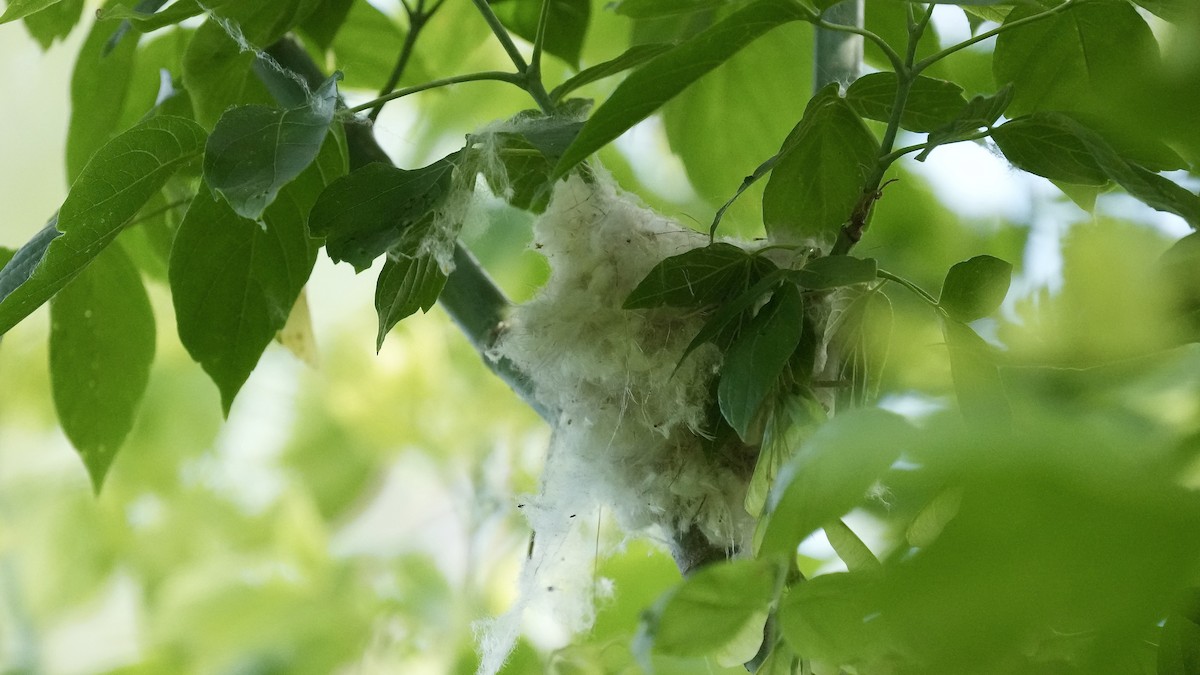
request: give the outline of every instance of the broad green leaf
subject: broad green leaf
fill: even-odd
[[[377,350],[381,349],[385,336],[398,322],[420,310],[425,313],[435,304],[447,278],[434,258],[428,255],[413,256],[397,255],[388,257],[379,274],[375,294],[375,305],[379,320],[377,339]]]
[[[850,256],[838,255],[820,257],[810,261],[801,269],[790,273],[789,278],[802,287],[811,290],[825,290],[852,285],[872,282],[877,279],[877,261],[871,258],[863,259]]]
[[[827,418],[826,411],[810,392],[788,394],[781,397],[767,421],[753,475],[747,487],[745,505],[747,512],[756,517],[761,515],[770,489],[782,467],[799,449],[801,445]]]
[[[964,5],[963,9],[966,14],[971,26],[973,32],[978,30],[979,25],[984,21],[991,21],[1000,24],[1002,24],[1012,10],[1012,6]]]
[[[666,593],[644,617],[637,640],[655,653],[674,656],[704,656],[716,654],[737,638],[749,622],[758,620],[759,640],[761,644],[761,623],[781,581],[782,567],[775,559],[762,560],[735,560],[706,566]]]
[[[2,270],[13,258],[16,252],[15,250],[2,247],[0,247],[0,270]]]
[[[972,98],[959,116],[950,123],[931,132],[927,139],[930,146],[915,158],[923,162],[937,145],[954,142],[973,136],[982,128],[990,128],[1004,113],[1011,102],[1013,89],[1007,85],[993,95],[982,95]]]
[[[543,50],[562,59],[572,66],[578,67],[580,55],[590,19],[591,0],[545,0],[550,3]],[[493,9],[504,24],[513,32],[532,43],[535,39],[543,0],[488,0]]]
[[[346,157],[338,134],[329,134],[316,161],[295,180],[281,190],[278,197],[263,214],[261,224],[238,215],[225,201],[203,190],[193,200],[175,238],[169,270],[179,337],[193,359],[199,362],[219,388],[225,414],[271,340],[284,327],[316,261],[319,243],[308,236],[306,218],[320,189],[345,172]]]
[[[1191,0],[1134,0],[1135,3],[1165,20],[1174,22],[1178,22],[1186,18],[1189,10],[1193,11],[1194,5],[1191,4]]]
[[[183,165],[200,156],[205,134],[195,123],[181,118],[157,116],[125,132],[101,148],[84,169],[72,187],[55,221],[19,250],[13,261],[0,274],[0,334],[4,333],[56,293],[84,268],[105,248],[148,200],[161,190],[169,177]]]
[[[756,535],[759,556],[778,554],[793,556],[798,544],[812,532],[844,514],[863,501],[868,488],[886,471],[911,441],[911,429],[901,417],[878,409],[864,408],[840,413],[808,439],[784,468],[773,486],[768,499],[765,519],[761,520]]]
[[[50,303],[51,330],[49,339],[50,369],[54,402],[60,424],[87,467],[94,489],[99,492],[110,465],[132,427],[147,384],[155,350],[155,323],[149,300],[137,269],[119,246],[112,246],[102,251],[89,266],[58,292]]]
[[[1200,336],[1200,233],[1193,233],[1179,240],[1161,256],[1160,262],[1156,270],[1163,283],[1162,287],[1168,289],[1173,316],[1179,321],[1182,334],[1187,340],[1196,341]]]
[[[126,20],[139,32],[149,32],[180,23],[186,19],[200,15],[204,11],[196,0],[179,0],[156,12],[145,12],[120,4],[116,4],[100,11],[97,15],[97,19],[101,21],[114,20]]]
[[[315,92],[307,104],[286,110],[262,106],[244,106],[226,110],[207,141],[204,165],[204,179],[207,185],[226,199],[237,214],[248,219],[258,219],[275,198],[279,190],[303,172],[317,156],[327,135],[337,103],[336,84],[341,75],[336,73]]]
[[[325,239],[326,252],[334,262],[349,262],[360,272],[370,266],[375,259],[398,245],[407,237],[420,237],[435,211],[448,196],[458,152],[420,169],[404,170],[381,163],[370,164],[330,184],[320,195],[309,217],[308,225],[312,236]]]
[[[619,15],[635,19],[645,19],[688,14],[704,10],[715,9],[728,4],[730,0],[622,0],[612,8]]]
[[[945,277],[938,304],[953,320],[968,322],[988,316],[997,310],[1007,294],[1011,281],[1012,267],[1010,263],[988,255],[981,255],[953,265]]]
[[[995,349],[981,338],[971,327],[952,319],[946,319],[941,322],[948,350],[952,377],[960,411],[968,422],[982,429],[1004,429],[1010,424],[1012,415],[1004,384],[996,362]]]
[[[9,0],[6,10],[0,16],[0,24],[2,24],[21,19],[36,12],[43,10],[63,0]]]
[[[564,96],[581,87],[638,66],[650,59],[672,48],[670,44],[655,43],[631,46],[627,51],[612,59],[587,68],[581,71],[553,89],[549,94],[552,101],[556,102],[561,101]]]
[[[790,241],[803,238],[833,239],[841,226],[848,221],[862,198],[866,180],[878,159],[879,145],[873,134],[839,94],[835,83],[825,88],[810,101],[802,119],[784,142],[781,158],[774,168],[764,193],[763,218],[769,238],[774,241]]]
[[[848,570],[852,572],[864,570],[878,570],[881,565],[879,560],[851,528],[842,519],[836,519],[827,524],[823,528],[832,548],[838,556],[846,565]]]
[[[639,309],[663,306],[687,308],[703,307],[722,301],[730,292],[748,287],[753,259],[749,253],[731,244],[719,242],[708,246],[694,249],[668,258],[656,265],[629,295],[624,302],[624,309]]]
[[[130,88],[137,51],[136,40],[123,41],[110,51],[104,47],[117,26],[109,23],[95,22],[77,56],[71,80],[71,112],[66,141],[66,163],[68,183],[75,180],[94,153],[120,131],[119,124]]]
[[[952,82],[919,76],[912,83],[900,124],[903,128],[918,132],[930,132],[950,124],[960,115],[967,105],[967,101],[962,94],[962,87]],[[897,91],[897,76],[890,71],[865,75],[852,83],[846,93],[847,102],[862,116],[887,123],[891,119]]]
[[[809,24],[797,22],[780,26],[759,38],[687,88],[662,108],[662,123],[672,150],[682,162],[690,182],[700,196],[712,205],[725,204],[765,160],[778,152],[782,141],[795,125],[798,111],[803,110],[811,94],[813,71],[813,29]],[[727,232],[748,238],[762,235],[762,192],[766,181],[756,180],[752,186],[746,186],[728,211]]]
[[[1056,112],[1042,112],[1016,118],[995,129],[992,136],[1007,158],[1018,168],[1064,183],[1097,186],[1106,185],[1110,179],[1117,181],[1126,180],[1139,169],[1146,171],[1173,170],[1183,168],[1185,163],[1173,150],[1152,138],[1136,138],[1127,132],[1102,131],[1089,125],[1072,115]],[[1187,208],[1182,204],[1176,204],[1176,208]]]
[[[749,441],[761,408],[769,393],[776,388],[778,379],[800,341],[804,316],[804,302],[798,290],[793,284],[785,284],[743,329],[726,354],[722,365],[718,387],[718,403],[723,416],[742,439]]]
[[[755,39],[781,24],[802,19],[807,16],[790,0],[757,0],[704,31],[654,58],[628,76],[601,107],[595,112],[559,161],[553,174],[555,178],[565,175],[568,170],[651,114],[693,82],[721,64]]]
[[[44,50],[48,49],[55,41],[67,37],[80,20],[85,0],[63,0],[38,12],[28,15],[24,19],[25,26],[30,34]]]
[[[1080,185],[1102,186],[1108,182],[1108,176],[1101,168],[1084,143],[1072,131],[1073,127],[1062,124],[1066,116],[1041,113],[1017,118],[997,127],[992,134],[993,139],[1009,161],[1018,168],[1050,179]]]
[[[996,82],[1002,84],[1013,83],[1014,93],[1011,112],[1021,114],[1041,110],[1105,110],[1105,97],[1124,83],[1137,81],[1142,67],[1158,61],[1158,47],[1149,27],[1133,6],[1123,0],[1093,0],[1077,3],[1056,15],[1001,33],[996,42],[993,66]],[[1006,26],[1044,11],[1040,6],[1018,6],[1006,17]]]

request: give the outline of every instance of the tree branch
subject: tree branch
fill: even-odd
[[[821,27],[821,24],[834,24],[859,31],[863,29],[864,0],[845,0],[829,8],[822,15],[816,33],[814,87],[818,91],[829,83],[836,82],[847,85],[854,81],[859,75],[863,59],[863,36],[859,33]]]

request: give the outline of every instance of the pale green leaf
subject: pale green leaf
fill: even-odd
[[[945,126],[955,120],[967,105],[960,86],[952,82],[922,76],[918,76],[912,83],[900,122],[903,128],[918,132],[930,132]],[[884,122],[891,121],[897,90],[897,77],[892,71],[867,74],[852,83],[846,93],[846,99],[855,110],[865,117]]]
[[[553,89],[549,94],[551,100],[557,102],[562,100],[564,96],[581,87],[594,82],[636,67],[673,47],[669,44],[653,43],[632,46],[626,51],[612,59],[587,68],[581,71]]]
[[[6,10],[0,16],[0,24],[2,24],[21,19],[36,12],[41,11],[61,1],[62,0],[9,0]]]
[[[911,428],[899,416],[877,409],[863,408],[840,413],[807,440],[796,455],[788,462],[774,484],[768,499],[765,519],[761,520],[756,535],[758,555],[794,555],[796,546],[812,532],[844,514],[863,501],[868,489],[891,465],[911,441]]]
[[[638,639],[655,653],[674,656],[699,656],[714,655],[736,642],[748,623],[761,619],[776,592],[782,572],[781,566],[773,560],[734,560],[704,567],[670,591],[644,616]]]

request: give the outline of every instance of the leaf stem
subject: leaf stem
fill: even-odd
[[[396,63],[388,79],[379,92],[379,98],[386,96],[394,91],[402,76],[413,53],[418,36],[429,20],[441,5],[441,0],[427,11],[425,9],[425,0],[417,0],[415,9],[405,1],[403,5],[409,20],[408,30]],[[377,119],[387,101],[382,99],[378,104],[371,109],[368,118],[373,122]]]
[[[423,84],[396,90],[388,94],[340,112],[341,115],[348,115],[374,108],[386,102],[424,91],[465,82],[480,81],[499,81],[509,83],[525,89],[524,77],[518,74],[499,71],[484,71],[434,80]]]
[[[941,310],[938,300],[926,291],[916,284],[904,278],[881,269],[877,269],[876,274],[878,278],[897,283],[917,295],[930,305],[936,309]]]
[[[992,132],[991,128],[971,135],[956,139],[943,143],[932,143],[928,142],[911,145],[895,150],[884,156],[881,160],[889,165],[905,155],[915,152],[932,149],[944,145],[949,145],[962,142],[978,140],[990,136]]]
[[[543,53],[547,27],[549,22],[549,14],[552,0],[542,0],[541,4],[540,11],[530,63],[528,71],[532,76],[537,77],[540,81],[541,63]]]
[[[809,21],[821,29],[851,33],[861,36],[875,44],[885,55],[897,71],[903,68],[903,62],[899,54],[881,37],[873,32],[857,26],[851,26],[829,22],[815,15]]]
[[[526,61],[517,48],[506,28],[492,9],[487,0],[472,0],[518,71],[516,77],[511,81],[526,90],[544,113],[550,113],[554,106],[540,79],[540,74],[534,71]],[[539,19],[539,31],[545,30]]]
[[[1006,31],[1040,21],[1067,10],[1078,4],[1079,0],[1068,0],[1062,4],[1037,14],[1005,24],[942,50],[916,63],[913,67],[913,75],[918,74],[935,63],[963,49],[996,36]]]

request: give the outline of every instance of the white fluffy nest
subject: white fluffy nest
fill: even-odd
[[[697,527],[715,546],[739,549],[753,526],[743,506],[746,479],[704,447],[710,386],[719,364],[719,353],[711,345],[695,350],[676,371],[681,354],[702,325],[702,318],[676,309],[624,310],[622,302],[653,266],[665,258],[706,244],[708,239],[649,210],[634,197],[619,191],[607,175],[597,175],[591,184],[576,176],[557,185],[548,209],[536,222],[534,246],[551,264],[551,278],[535,299],[515,309],[492,355],[509,359],[534,380],[537,398],[549,409],[560,411],[538,495],[525,498],[523,509],[536,535],[535,546],[521,581],[521,599],[507,616],[483,630],[484,662],[480,672],[497,671],[517,635],[520,615],[526,607],[539,606],[553,614],[570,633],[587,629],[593,619],[595,531],[597,513],[600,508],[628,533],[649,531],[668,538]]]

